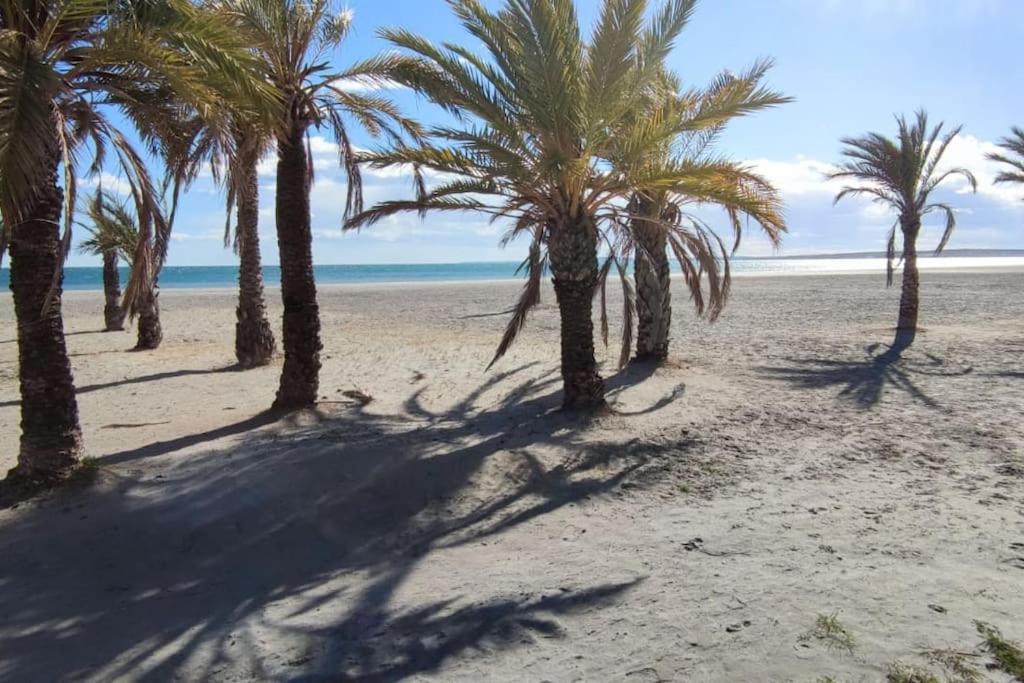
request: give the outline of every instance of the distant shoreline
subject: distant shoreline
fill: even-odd
[[[363,290],[444,286],[476,286],[499,285],[520,286],[522,277],[494,277],[490,278],[452,278],[352,281],[317,281],[320,289],[334,288]],[[763,278],[860,276],[884,278],[884,265],[878,263],[873,267],[866,266],[841,269],[799,270],[789,271],[770,270],[766,271],[733,271],[733,277],[742,279]],[[962,265],[951,263],[946,260],[940,265],[934,263],[922,265],[923,273],[936,272],[953,274],[976,273],[1024,273],[1024,256],[1018,262],[983,265],[974,264]],[[161,284],[162,292],[221,292],[234,289],[238,285],[233,281],[221,283]],[[103,289],[99,285],[92,287],[65,288],[65,296],[71,294],[95,294]],[[279,284],[275,281],[266,283],[266,290],[279,291]],[[672,276],[675,280],[682,276],[675,271]]]

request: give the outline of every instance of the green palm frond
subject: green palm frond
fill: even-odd
[[[1024,129],[1015,126],[1011,130],[1011,135],[1000,140],[998,144],[1006,153],[993,152],[987,155],[988,159],[1002,164],[1009,168],[999,172],[995,179],[995,183],[1005,183],[1024,184]]]
[[[79,221],[91,236],[81,242],[79,246],[81,253],[95,255],[103,255],[111,252],[131,264],[137,248],[138,232],[136,221],[127,203],[115,200],[109,193],[101,189],[95,192],[86,202],[84,213],[87,221]]]

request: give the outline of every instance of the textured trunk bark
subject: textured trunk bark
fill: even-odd
[[[920,219],[910,219],[902,223],[904,257],[902,287],[897,329],[903,331],[915,331],[917,327],[919,310],[919,276],[917,262],[916,241],[920,228]]]
[[[103,277],[105,300],[104,313],[105,331],[119,331],[123,330],[124,313],[122,309],[120,300],[121,294],[118,267],[118,257],[116,252],[111,251],[103,254]]]
[[[594,292],[598,277],[596,227],[588,220],[577,223],[557,226],[550,236],[549,251],[554,287],[559,308],[561,328],[561,369],[564,390],[563,409],[592,409],[606,406],[604,383],[597,370],[594,348],[592,313]]]
[[[240,260],[239,279],[239,299],[236,311],[236,329],[235,346],[236,358],[242,369],[268,365],[274,354],[276,345],[271,325],[267,319],[258,230],[258,202],[257,149],[240,135],[238,141],[242,178],[238,191],[236,236]]]
[[[632,223],[633,233],[637,243],[634,261],[636,287],[638,328],[636,351],[636,360],[660,362],[667,358],[670,340],[671,308],[671,274],[667,249],[667,233],[662,227],[648,220],[634,219]],[[638,199],[633,204],[639,215],[653,218],[659,215],[659,207],[646,200]]]
[[[25,489],[44,487],[60,481],[76,464],[81,448],[81,433],[71,367],[66,349],[61,311],[62,287],[58,287],[51,305],[44,312],[43,305],[60,262],[59,228],[62,206],[62,191],[57,182],[59,153],[55,139],[41,151],[41,162],[48,166],[36,197],[19,216],[4,216],[6,224],[13,227],[10,244],[10,286],[13,296],[17,326],[21,404],[21,439],[17,465],[8,473],[9,481]]]
[[[158,284],[154,282],[151,290],[143,296],[139,304],[138,321],[138,333],[136,350],[153,350],[159,347],[162,341],[162,329],[160,321],[158,300],[159,292]]]
[[[274,408],[290,410],[314,405],[317,399],[321,346],[319,313],[313,269],[309,196],[310,182],[303,126],[293,125],[292,129],[278,139],[276,215],[283,307],[283,345],[285,358]]]

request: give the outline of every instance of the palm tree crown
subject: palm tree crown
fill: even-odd
[[[830,179],[850,180],[858,183],[843,188],[835,197],[835,204],[846,196],[865,195],[897,212],[899,217],[890,232],[888,240],[888,283],[892,283],[897,227],[902,229],[905,251],[909,240],[916,240],[924,216],[940,210],[945,216],[945,228],[935,252],[940,254],[948,242],[956,224],[955,210],[947,203],[931,201],[931,195],[943,182],[955,176],[963,177],[975,192],[977,187],[975,176],[967,169],[959,167],[938,171],[943,155],[962,127],[958,126],[942,136],[943,122],[929,129],[927,115],[922,109],[912,120],[897,115],[898,136],[895,140],[877,133],[869,133],[862,137],[843,139],[845,160],[829,175]]]
[[[353,15],[350,10],[338,8],[332,0],[222,0],[220,8],[235,19],[243,33],[252,43],[252,49],[261,58],[263,71],[284,100],[283,120],[277,122],[277,133],[297,126],[304,131],[310,128],[324,129],[339,143],[339,162],[348,177],[346,213],[362,210],[362,182],[346,120],[354,120],[373,136],[384,135],[396,141],[406,134],[416,137],[420,132],[418,124],[402,115],[395,105],[387,98],[358,91],[382,84],[392,60],[386,55],[362,60],[340,70],[330,64],[330,56],[343,42],[351,30]],[[258,149],[266,149],[266,131],[255,130]]]
[[[1009,169],[1001,171],[995,179],[995,183],[1007,183],[1024,184],[1024,129],[1014,126],[1011,130],[1011,136],[1001,139],[998,144],[1007,153],[988,153],[987,159],[1001,163],[1009,167]]]
[[[84,225],[90,236],[80,243],[79,248],[82,253],[101,256],[112,252],[131,265],[136,252],[139,235],[136,221],[127,204],[113,200],[110,195],[101,189],[96,192],[87,202],[85,210],[89,223]]]

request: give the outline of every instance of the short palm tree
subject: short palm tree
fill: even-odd
[[[354,120],[373,136],[384,134],[397,139],[405,134],[419,135],[417,124],[403,117],[388,98],[354,92],[345,86],[355,80],[371,85],[384,81],[383,68],[390,62],[387,56],[365,60],[338,71],[328,61],[350,31],[352,15],[348,10],[338,10],[330,0],[222,0],[223,8],[237,17],[253,49],[262,60],[266,79],[277,89],[284,101],[284,115],[276,129],[277,167],[276,219],[281,275],[284,362],[274,408],[294,409],[312,406],[317,401],[321,350],[320,322],[312,260],[312,231],[309,198],[312,180],[312,163],[308,150],[310,130],[324,128],[339,144],[339,161],[348,178],[346,213],[362,210],[361,178],[350,139],[347,119]]]
[[[154,227],[150,230],[142,230],[137,211],[132,211],[126,206],[121,207],[119,219],[130,225],[134,234],[133,249],[125,249],[131,268],[131,276],[125,293],[123,307],[131,320],[137,319],[137,332],[136,351],[148,351],[158,349],[163,339],[159,307],[159,276],[166,260],[174,212],[168,210],[163,199],[168,184],[165,180],[164,192],[151,203],[147,220]]]
[[[121,259],[129,263],[136,249],[138,236],[137,227],[126,205],[117,202],[106,192],[100,189],[87,201],[85,212],[88,222],[84,225],[90,236],[78,246],[82,253],[101,256],[103,264],[103,278],[105,301],[104,311],[105,331],[120,331],[124,329],[125,313],[122,306],[118,266]]]
[[[92,0],[14,0],[0,2],[0,210],[11,255],[11,282],[18,328],[22,431],[18,462],[8,477],[22,487],[33,488],[59,481],[75,464],[82,445],[77,404],[64,338],[61,311],[62,263],[70,245],[79,155],[86,149],[94,151],[92,170],[99,171],[109,147],[131,187],[142,228],[150,230],[154,188],[148,179],[147,166],[107,116],[113,106],[133,120],[139,95],[152,94],[153,86],[170,89],[211,121],[223,110],[219,88],[261,90],[264,86],[249,76],[246,53],[236,45],[234,34],[207,20],[205,14],[188,0],[164,0],[159,3],[111,3]]]
[[[710,120],[702,116],[707,109],[731,112],[734,118],[791,101],[787,97],[760,85],[772,62],[765,59],[740,76],[725,72],[702,92],[680,93],[680,85],[669,75],[664,99],[638,110],[639,116],[704,119],[704,126],[694,126],[656,148],[631,157],[628,149],[611,160],[633,175],[652,164],[663,167],[673,164],[681,170],[691,166],[703,173],[707,166],[703,161],[714,161],[718,170],[714,176],[702,176],[682,192],[664,186],[640,187],[633,193],[628,206],[631,217],[620,224],[620,256],[634,263],[637,323],[636,360],[662,362],[668,355],[671,324],[671,274],[669,252],[677,259],[696,311],[714,321],[724,307],[731,285],[729,257],[740,244],[744,216],[756,222],[775,245],[786,230],[778,194],[768,181],[743,165],[712,155],[712,145],[729,120]],[[691,206],[716,205],[725,210],[734,232],[731,250],[704,221],[687,211]],[[703,292],[702,274],[708,277],[708,297]],[[623,349],[623,362],[629,349]]]
[[[1011,136],[1001,139],[998,144],[1006,153],[989,153],[986,158],[1003,164],[1009,168],[1001,171],[995,179],[995,183],[1011,183],[1024,185],[1024,129],[1014,126],[1011,130]]]
[[[862,137],[843,139],[845,160],[828,176],[832,179],[849,180],[858,183],[843,188],[835,197],[836,203],[846,196],[862,195],[890,208],[899,215],[887,239],[887,284],[892,285],[898,233],[902,238],[903,279],[897,329],[901,339],[912,339],[917,328],[919,311],[919,275],[917,261],[917,241],[924,216],[934,212],[942,212],[945,217],[945,229],[934,253],[940,254],[948,242],[956,225],[956,214],[950,204],[932,201],[931,194],[945,181],[957,175],[965,179],[975,192],[978,185],[973,174],[965,168],[952,168],[939,172],[938,167],[950,143],[961,132],[961,127],[956,127],[941,138],[943,126],[941,122],[929,130],[927,114],[922,109],[911,121],[902,116],[897,116],[898,134],[896,140],[877,133],[870,133]]]
[[[565,408],[597,408],[605,405],[604,383],[598,371],[594,348],[592,300],[599,286],[598,244],[607,225],[623,216],[621,206],[637,186],[681,189],[679,183],[694,185],[720,172],[713,162],[681,166],[652,164],[633,175],[607,162],[614,152],[628,149],[637,157],[690,129],[703,128],[728,117],[724,111],[710,109],[693,118],[638,119],[632,114],[663,87],[663,61],[693,10],[694,0],[664,1],[648,19],[646,0],[604,0],[597,26],[589,40],[583,38],[572,0],[509,0],[492,12],[475,0],[452,0],[450,4],[466,30],[483,45],[483,52],[452,44],[438,46],[405,30],[386,30],[382,35],[408,54],[391,75],[455,115],[459,125],[433,128],[430,141],[413,147],[399,146],[364,155],[364,162],[374,166],[406,165],[443,174],[450,179],[411,200],[386,201],[348,220],[348,228],[358,228],[400,211],[480,211],[512,222],[507,240],[523,233],[532,236],[527,283],[497,354],[503,354],[539,298],[541,273],[550,267],[561,320],[561,368]]]

